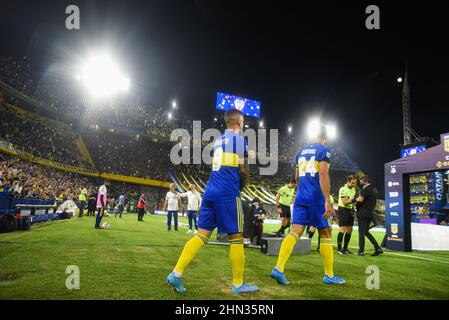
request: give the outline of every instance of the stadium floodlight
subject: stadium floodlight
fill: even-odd
[[[335,139],[337,135],[336,125],[332,124],[327,124],[327,125],[320,123],[322,122],[318,119],[313,119],[311,120],[310,120],[306,128],[306,132],[308,137],[311,139],[315,138],[320,134],[320,130],[322,130],[324,126],[326,132],[327,138],[331,140]]]
[[[291,133],[292,132],[292,128],[290,125],[288,128],[288,132]]]
[[[326,126],[328,139],[334,140],[337,136],[337,133],[336,126],[332,124],[329,124]]]
[[[108,96],[119,91],[129,91],[130,81],[128,78],[124,77],[121,71],[115,62],[106,54],[98,54],[89,58],[83,67],[80,77],[83,81],[86,87],[93,96],[100,97]]]
[[[319,120],[317,119],[313,119],[311,120],[310,120],[306,128],[306,132],[308,137],[311,138],[316,138],[319,133],[321,124]]]
[[[402,83],[403,79],[402,77],[398,77],[397,80],[398,83]]]
[[[262,121],[259,122],[259,127],[262,128],[263,128],[264,124],[264,122]]]
[[[172,118],[172,114],[170,111],[168,114],[168,119],[171,120]]]
[[[215,116],[214,121],[215,122],[219,121],[218,120]]]
[[[172,102],[172,107],[173,109],[177,108],[177,103],[174,99]]]

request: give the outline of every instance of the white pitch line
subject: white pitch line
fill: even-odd
[[[383,252],[387,254],[395,255],[412,258],[424,260],[428,261],[437,262],[445,264],[449,264],[449,262],[447,261],[445,261],[433,259],[417,256],[415,256],[404,254],[392,252]]]
[[[416,259],[429,261],[436,262],[444,264],[449,264],[449,262],[447,261],[438,260],[434,259],[417,256],[415,256],[404,254],[393,252],[388,251],[384,251],[384,254],[388,254],[401,256],[405,257],[412,258]],[[353,246],[349,246],[349,248],[358,249],[358,247]],[[315,240],[311,241],[316,243],[319,242]]]

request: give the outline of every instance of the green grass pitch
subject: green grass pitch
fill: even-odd
[[[231,294],[231,274],[228,247],[209,245],[201,249],[184,274],[184,283],[188,291],[183,295],[176,294],[165,282],[166,275],[172,270],[185,243],[192,235],[187,234],[186,219],[180,217],[180,232],[166,231],[165,217],[146,215],[144,222],[138,222],[136,214],[128,214],[122,219],[111,217],[104,218],[111,224],[110,230],[95,230],[93,216],[33,225],[29,232],[17,232],[0,235],[0,299],[264,299],[449,299],[449,252],[424,252],[400,253],[388,251],[380,257],[369,257],[372,250],[371,243],[367,243],[367,256],[361,257],[354,255],[334,256],[334,271],[348,282],[342,286],[327,286],[322,283],[323,269],[320,254],[313,250],[307,254],[291,256],[286,268],[286,275],[290,282],[289,286],[279,286],[269,276],[277,258],[263,255],[258,249],[246,248],[245,281],[260,286],[260,292],[250,295],[235,296]],[[68,290],[65,285],[67,265],[77,265],[80,270],[80,290]],[[366,289],[367,274],[365,269],[370,265],[377,265],[380,271],[380,288],[371,290]],[[357,232],[354,232],[350,246],[357,247]],[[266,224],[265,231],[272,231],[279,226]],[[374,233],[380,241],[384,234]],[[316,241],[311,245],[316,248]]]

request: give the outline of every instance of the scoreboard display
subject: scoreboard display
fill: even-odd
[[[402,149],[401,152],[401,158],[407,157],[415,154],[426,150],[426,146],[424,145],[419,145],[421,146],[416,146],[408,148]]]
[[[256,118],[260,118],[261,104],[259,101],[249,99],[225,93],[217,92],[216,105],[216,109],[225,111],[229,109],[237,109],[241,111],[246,116],[254,117]]]

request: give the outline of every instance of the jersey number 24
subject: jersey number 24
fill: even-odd
[[[297,164],[298,168],[299,176],[305,176],[308,172],[313,178],[318,171],[318,170],[315,159],[315,156],[313,156],[308,160],[307,161],[305,157],[300,157]]]

